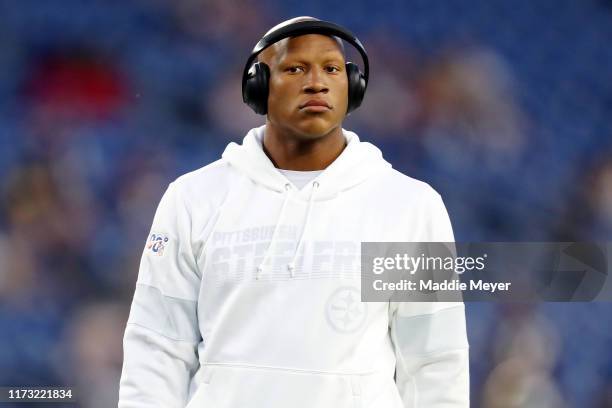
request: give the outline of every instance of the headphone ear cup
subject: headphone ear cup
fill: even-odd
[[[267,108],[269,88],[269,79],[270,73],[269,68],[264,62],[256,62],[249,70],[247,76],[244,80],[243,89],[243,101],[249,106],[258,114],[263,115],[267,114]]]
[[[348,90],[348,101],[347,114],[351,112],[360,106],[364,98],[366,87],[366,81],[357,64],[350,62],[346,62],[345,67],[347,73],[349,89]]]

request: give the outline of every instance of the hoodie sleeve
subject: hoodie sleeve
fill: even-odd
[[[200,280],[190,242],[191,223],[186,204],[181,199],[176,182],[169,185],[158,206],[141,259],[136,286],[123,341],[124,357],[119,394],[119,408],[183,408],[187,403],[189,384],[198,367],[197,346],[201,339],[197,323],[196,310]]]
[[[468,346],[464,306],[462,302],[390,302],[390,332],[396,355],[396,383],[405,408],[469,408],[469,371]],[[427,208],[428,214],[424,242],[454,242],[452,227],[445,207],[439,194],[435,193],[434,203]]]

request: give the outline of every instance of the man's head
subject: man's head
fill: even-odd
[[[303,139],[314,139],[324,136],[340,126],[347,112],[348,100],[348,80],[345,68],[345,57],[341,40],[335,37],[318,34],[306,34],[283,39],[263,50],[258,56],[258,61],[266,63],[270,70],[267,119],[270,124]],[[277,30],[280,26],[300,21],[317,19],[301,17],[283,22],[269,31]]]

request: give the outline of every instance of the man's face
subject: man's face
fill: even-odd
[[[308,34],[282,40],[262,52],[259,59],[268,64],[270,71],[270,80],[268,104],[268,120],[274,125],[302,139],[315,139],[326,135],[341,124],[346,114],[348,101],[348,79],[345,70],[345,60],[339,44],[332,37],[316,34]]]

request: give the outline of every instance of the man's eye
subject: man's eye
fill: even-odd
[[[288,67],[287,70],[288,71],[291,73],[296,73],[300,71],[298,70],[302,70],[304,69],[300,66],[290,66],[292,67]]]
[[[330,66],[326,67],[327,72],[331,72],[330,73],[334,72],[338,72],[341,70],[338,67],[334,66]]]

